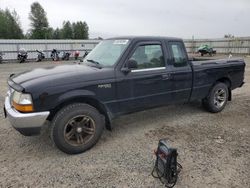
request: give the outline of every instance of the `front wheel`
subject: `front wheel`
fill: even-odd
[[[227,103],[229,94],[228,88],[226,84],[224,83],[218,82],[218,83],[214,85],[212,89],[210,90],[209,94],[202,102],[204,107],[210,112],[216,113],[222,111],[225,107]]]
[[[79,103],[75,103],[77,104],[72,104],[65,107],[58,112],[54,118],[52,122],[51,129],[51,137],[56,146],[62,151],[69,154],[74,154],[81,153],[89,149],[95,145],[101,136],[104,128],[104,119],[102,115],[93,107],[87,104]]]

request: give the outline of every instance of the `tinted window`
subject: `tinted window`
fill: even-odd
[[[138,69],[154,68],[161,67],[165,67],[165,63],[164,60],[161,45],[156,44],[158,45],[144,45],[138,46],[133,54],[130,59],[132,59],[136,61],[138,65]]]
[[[176,66],[185,66],[187,62],[186,59],[185,53],[181,44],[179,43],[170,43],[170,47],[172,52],[174,64]]]

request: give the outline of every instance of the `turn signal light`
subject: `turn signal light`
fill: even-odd
[[[33,105],[29,104],[31,105],[23,105],[17,104],[17,103],[13,101],[12,104],[15,109],[21,112],[32,112],[33,110]]]

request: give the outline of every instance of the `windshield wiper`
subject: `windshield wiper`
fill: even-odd
[[[86,61],[94,64],[97,65],[98,68],[102,68],[101,64],[99,62],[92,59],[87,59]]]

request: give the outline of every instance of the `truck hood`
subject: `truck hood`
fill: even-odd
[[[10,79],[13,83],[22,87],[22,88],[41,87],[48,87],[61,85],[84,81],[84,82],[99,79],[101,79],[99,78],[108,74],[100,74],[105,71],[106,73],[105,68],[101,69],[81,64],[82,65],[64,65],[48,67],[44,68],[40,68],[12,75]]]

